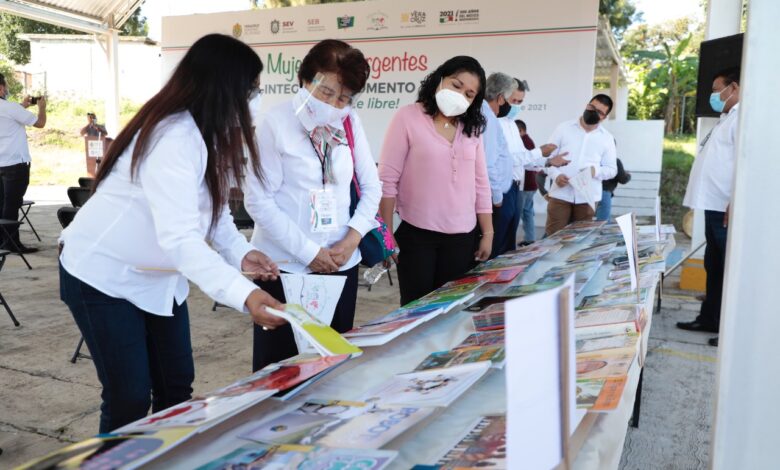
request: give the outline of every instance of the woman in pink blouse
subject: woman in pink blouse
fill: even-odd
[[[400,109],[393,118],[386,133],[379,166],[379,177],[383,184],[380,213],[392,232],[393,213],[396,209],[402,221],[394,235],[400,251],[397,261],[402,306],[461,276],[479,261],[487,259],[491,251],[493,234],[491,196],[483,147],[480,136],[486,124],[481,110],[486,80],[484,70],[476,59],[465,56],[457,56],[445,62],[422,82],[417,101]]]

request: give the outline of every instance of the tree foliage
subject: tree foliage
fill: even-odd
[[[27,64],[30,60],[30,42],[17,38],[17,34],[84,34],[84,33],[70,29],[21,17],[7,13],[0,13],[0,54],[17,64]],[[149,33],[145,17],[140,14],[142,10],[138,9],[123,26],[120,35],[136,35],[145,36]]]
[[[599,0],[599,14],[607,17],[609,21],[616,38],[621,39],[625,31],[636,21],[641,20],[641,13],[637,13],[633,0]]]

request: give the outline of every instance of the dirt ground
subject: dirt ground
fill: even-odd
[[[59,298],[56,241],[61,229],[56,217],[56,209],[68,204],[64,187],[30,188],[28,197],[37,201],[30,214],[32,223],[43,240],[38,242],[28,227],[23,228],[22,241],[41,250],[26,257],[34,269],[29,270],[18,256],[9,256],[0,274],[0,290],[22,326],[15,328],[4,309],[0,308],[0,447],[0,468],[9,468],[96,433],[99,419],[100,389],[92,362],[81,357],[74,365],[69,361],[81,336],[69,311]],[[195,392],[202,392],[222,386],[251,373],[252,323],[248,317],[226,307],[212,311],[212,301],[193,285],[188,302],[190,314],[194,358],[196,369]],[[356,321],[360,323],[389,311],[398,306],[397,282],[393,288],[385,275],[371,290],[360,288]]]

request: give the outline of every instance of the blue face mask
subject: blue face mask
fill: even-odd
[[[723,90],[719,92],[713,92],[710,97],[709,103],[713,110],[721,114],[725,108],[725,104],[732,96],[733,92],[724,100],[721,99],[720,96]]]
[[[512,104],[510,110],[507,115],[506,117],[510,120],[514,121],[516,117],[520,114],[521,109],[521,105],[519,104]]]

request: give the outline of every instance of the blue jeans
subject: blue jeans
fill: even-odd
[[[597,221],[609,221],[611,215],[612,199],[613,195],[608,191],[602,191],[602,196],[601,201],[597,204],[597,208],[595,216]]]
[[[518,198],[519,188],[517,184],[513,182],[508,191],[503,196],[502,204],[500,208],[494,208],[493,217],[492,216],[494,232],[493,246],[491,258],[495,257],[516,248],[516,234],[520,220],[520,215],[517,200]]]
[[[60,264],[60,288],[61,298],[68,306],[82,334],[92,356],[99,380],[102,386],[102,401],[99,433],[105,433],[145,417],[151,404],[154,413],[187,400],[191,398],[194,373],[187,306],[174,304],[172,317],[163,317],[145,312],[126,300],[108,296],[71,275]]]
[[[518,199],[518,204],[520,212],[520,216],[523,227],[524,237],[524,241],[531,242],[535,240],[535,229],[534,206],[533,199],[536,192],[535,190],[533,191],[520,191]]]

